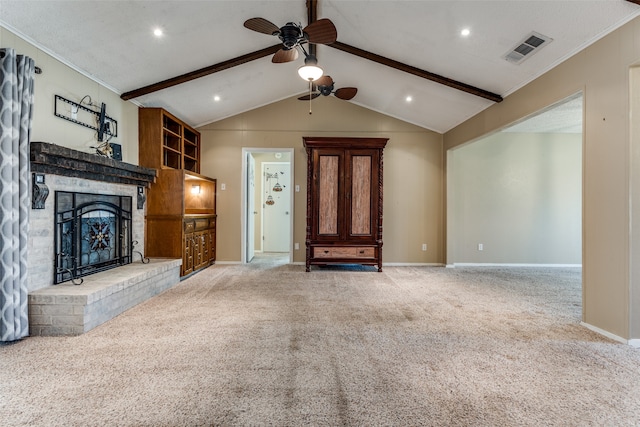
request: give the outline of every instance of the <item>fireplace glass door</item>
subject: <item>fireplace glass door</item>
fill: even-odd
[[[54,283],[57,284],[108,269],[131,263],[132,255],[132,233],[131,228],[132,200],[131,196],[104,195],[56,191],[55,196],[56,216],[55,233],[56,261]]]

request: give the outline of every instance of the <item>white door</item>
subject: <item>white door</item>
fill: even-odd
[[[255,206],[255,160],[252,154],[248,152],[247,157],[247,219],[246,217],[247,224],[246,248],[247,247],[246,261],[249,262],[253,259],[255,252],[254,236],[255,232],[255,217],[257,213]]]
[[[291,205],[291,172],[290,163],[286,162],[264,162],[262,165],[262,196],[263,222],[262,226],[263,242],[263,252],[289,252],[291,239],[290,235]]]

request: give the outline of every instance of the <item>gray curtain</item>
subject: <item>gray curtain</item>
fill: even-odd
[[[35,65],[33,60],[23,55],[17,55],[13,49],[0,49],[0,342],[15,341],[28,335],[27,243],[28,239],[29,193],[29,148],[33,102],[34,72]]]

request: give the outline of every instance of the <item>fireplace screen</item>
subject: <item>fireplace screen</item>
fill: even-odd
[[[71,280],[75,283],[78,278],[104,270],[131,263],[132,257],[132,243],[131,226],[132,198],[128,196],[104,195],[56,191],[55,196],[56,216],[55,237],[56,253],[55,284]]]

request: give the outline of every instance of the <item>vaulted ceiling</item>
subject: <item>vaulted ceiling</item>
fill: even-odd
[[[283,99],[306,94],[309,86],[296,74],[303,61],[303,54],[295,61],[279,64],[271,63],[271,56],[280,42],[277,37],[252,31],[242,25],[248,18],[261,17],[279,26],[292,22],[307,25],[309,19],[329,18],[337,29],[337,44],[316,46],[317,62],[335,82],[335,87],[358,87],[357,95],[350,102],[438,132],[445,132],[492,105],[602,37],[640,14],[639,2],[624,0],[548,0],[388,1],[384,0],[188,1],[138,1],[0,0],[0,25],[139,105],[164,107],[196,127]],[[504,57],[534,32],[550,40],[519,63],[507,61]],[[152,34],[157,27],[164,33],[159,38]],[[300,109],[309,109],[308,103],[300,101]],[[465,27],[470,33],[467,37],[460,34]],[[324,102],[321,95],[311,103]]]

